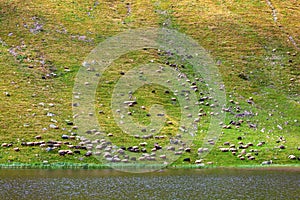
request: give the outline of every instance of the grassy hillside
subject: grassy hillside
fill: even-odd
[[[80,145],[80,134],[73,123],[72,102],[75,77],[87,55],[101,42],[112,36],[127,30],[145,27],[165,27],[176,30],[191,37],[210,53],[221,73],[226,92],[227,104],[224,108],[228,108],[220,137],[210,154],[203,158],[203,163],[212,162],[216,166],[256,165],[266,160],[272,160],[276,164],[299,164],[300,153],[300,115],[300,21],[300,5],[295,1],[264,0],[226,1],[195,0],[183,1],[96,1],[92,0],[64,1],[57,0],[41,1],[17,0],[13,1],[4,0],[0,2],[0,21],[1,25],[0,36],[0,127],[0,164],[21,163],[56,163],[60,162],[85,163],[100,163],[95,157],[85,156],[87,149],[80,149],[80,154],[60,156],[57,152],[62,149],[70,149],[74,152],[75,148],[67,145]],[[126,72],[137,65],[150,63],[151,59],[165,67],[170,67],[166,62],[178,64],[179,70],[187,74],[188,78],[195,80],[189,67],[177,62],[175,58],[155,49],[142,49],[124,55],[115,61],[101,77],[101,83],[97,90],[96,103],[97,117],[105,132],[114,134],[110,138],[115,145],[127,147],[137,145],[144,140],[128,137],[114,122],[110,104],[112,91],[118,80],[122,76],[120,72]],[[146,148],[149,153],[156,142],[167,144],[177,131],[180,117],[180,104],[170,105],[169,100],[173,94],[165,94],[166,88],[155,85],[140,88],[134,95],[137,99],[139,105],[131,108],[135,121],[149,125],[149,110],[152,104],[162,102],[167,112],[166,119],[174,124],[167,123],[158,135],[167,135],[164,139],[148,139]],[[197,152],[209,127],[211,108],[200,104],[201,114],[198,133],[190,152],[186,152],[176,161],[174,165],[190,165],[199,159]],[[220,147],[227,148],[234,144],[238,152],[234,155],[230,152],[221,152]],[[57,148],[49,149],[48,141],[58,141]],[[203,87],[204,94],[197,94],[200,99],[207,93],[207,88]],[[296,160],[289,159],[288,155],[296,155]],[[236,115],[247,112],[251,113],[241,117]],[[247,157],[247,153],[255,158],[251,161]],[[67,135],[69,139],[62,139],[62,135]],[[183,160],[190,157],[190,163]],[[214,102],[204,100],[210,105]],[[141,109],[142,104],[146,109]]]

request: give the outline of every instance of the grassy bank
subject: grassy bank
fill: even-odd
[[[51,164],[39,163],[33,163],[29,164],[23,163],[13,163],[9,164],[1,164],[0,169],[116,169],[120,170],[122,166],[113,166],[113,167],[101,164],[85,163],[87,164],[77,163],[55,163]],[[153,165],[157,171],[167,169],[233,169],[231,168],[239,169],[266,170],[264,169],[271,170],[285,170],[296,171],[300,170],[299,164],[273,165],[256,165],[250,164],[252,165],[230,165],[226,166],[206,165],[202,166],[196,165],[172,165],[165,167],[166,166]],[[130,166],[139,170],[144,169],[148,169],[152,166],[144,167],[146,166],[138,166]],[[131,169],[126,166],[126,170]]]
[[[300,150],[296,149],[300,146],[300,60],[299,51],[300,37],[299,28],[300,8],[296,1],[272,1],[272,7],[265,1],[158,1],[39,1],[7,1],[0,1],[0,20],[2,28],[0,32],[0,144],[0,159],[1,167],[23,166],[28,167],[46,167],[102,168],[102,164],[93,156],[84,156],[89,151],[83,147],[78,154],[74,153],[75,146],[85,146],[80,139],[81,134],[75,127],[72,110],[73,87],[76,75],[89,52],[106,39],[124,31],[144,27],[165,27],[176,30],[191,37],[210,53],[219,69],[223,79],[226,92],[227,104],[221,106],[227,109],[225,121],[219,126],[223,128],[211,152],[202,161],[206,167],[208,162],[213,162],[213,166],[259,166],[263,161],[272,160],[275,165],[289,165],[299,167]],[[112,133],[110,139],[115,145],[128,147],[137,145],[145,140],[127,136],[116,123],[111,108],[111,94],[122,74],[139,65],[154,62],[166,67],[175,67],[168,64],[175,64],[181,72],[186,74],[188,79],[195,80],[190,65],[156,49],[142,49],[121,56],[102,74],[101,81],[97,89],[95,106],[97,111],[97,118],[105,134]],[[134,94],[138,102],[137,106],[130,108],[134,121],[146,125],[150,123],[150,109],[153,104],[162,104],[166,110],[166,120],[173,123],[165,123],[161,132],[157,134],[166,137],[159,140],[152,138],[147,141],[146,151],[150,153],[154,144],[167,145],[170,138],[175,137],[178,130],[181,109],[179,104],[173,104],[169,101],[175,94],[166,94],[166,88],[158,85],[141,87]],[[193,164],[199,159],[198,150],[202,145],[210,124],[211,106],[214,100],[205,100],[203,105],[199,105],[201,115],[198,123],[199,129],[190,152],[183,152],[173,165],[183,167],[197,167]],[[196,83],[203,94],[197,93],[197,98],[207,97],[209,93],[205,83]],[[236,153],[222,152],[219,148],[229,148],[230,144],[236,147]],[[61,156],[58,152],[63,149],[70,149],[73,154]],[[56,142],[57,148],[50,147],[48,141]],[[289,155],[294,155],[296,159],[290,159]],[[45,161],[50,164],[39,164]],[[236,116],[244,113],[243,117]],[[255,159],[249,160],[250,155]],[[66,140],[61,137],[67,135]]]

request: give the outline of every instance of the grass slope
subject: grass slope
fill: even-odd
[[[231,129],[224,129],[220,138],[211,153],[204,158],[204,164],[210,161],[219,166],[257,165],[266,160],[272,160],[277,164],[298,164],[299,160],[289,160],[288,155],[300,156],[300,151],[296,149],[300,144],[300,58],[299,54],[300,36],[299,29],[300,7],[297,1],[271,1],[271,8],[265,0],[225,1],[213,1],[209,0],[191,1],[98,1],[91,0],[65,1],[17,0],[13,1],[3,0],[0,4],[1,39],[0,52],[0,143],[12,144],[12,147],[0,146],[0,163],[5,165],[12,163],[41,163],[45,161],[49,163],[98,163],[97,158],[84,156],[86,150],[82,150],[80,155],[58,156],[58,149],[48,152],[43,146],[22,146],[22,142],[33,142],[54,140],[63,142],[61,149],[68,149],[70,144],[76,145],[80,142],[77,138],[64,140],[60,137],[64,134],[76,136],[76,128],[67,121],[73,121],[72,106],[72,93],[75,76],[86,56],[100,42],[123,31],[142,27],[159,27],[164,26],[175,29],[192,37],[211,54],[217,63],[225,84],[228,105],[235,114],[227,113],[225,124],[240,119],[235,117],[239,106],[240,112],[249,111],[255,115],[243,118],[244,123],[237,127],[231,124]],[[96,109],[102,113],[98,116],[99,122],[106,132],[115,134],[112,139],[115,144],[129,146],[138,144],[140,140],[130,139],[116,126],[110,109],[111,93],[122,71],[126,71],[137,65],[153,60],[164,65],[167,60],[173,62],[172,58],[163,55],[155,49],[149,49],[132,52],[121,57],[103,74],[97,93]],[[168,106],[168,100],[172,95],[164,95],[165,88],[155,85],[142,88],[134,94],[140,105],[144,105],[146,109],[132,108],[135,120],[145,124],[149,123],[149,119],[146,115],[151,105],[160,102],[165,102],[165,108],[168,112],[167,120],[173,121],[174,125],[166,124],[160,134],[171,138],[178,129],[176,125],[180,116],[180,105]],[[210,109],[204,106],[202,111],[208,115],[201,118],[199,133],[195,140],[191,153],[185,153],[173,165],[191,165],[198,159],[197,150],[201,146],[203,138],[208,128]],[[242,160],[236,156],[242,152],[240,148],[234,157],[230,152],[221,152],[218,147],[227,147],[223,142],[229,142],[238,146],[238,142],[254,144],[246,150],[250,153],[250,149],[257,150],[258,154],[254,156],[256,160]],[[192,78],[188,68],[179,68]],[[247,103],[248,98],[253,96],[253,103]],[[183,158],[190,158],[191,162],[184,162]],[[167,143],[168,139],[158,141],[162,143]],[[260,142],[266,142],[261,146],[255,146]],[[254,124],[255,128],[250,128],[248,124]],[[148,144],[158,142],[151,139]],[[284,145],[285,149],[280,149],[279,145]],[[58,128],[50,128],[51,124]],[[20,151],[14,151],[17,146]],[[34,138],[41,135],[41,139]],[[154,89],[156,94],[151,93]]]

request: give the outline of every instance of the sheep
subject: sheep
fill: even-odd
[[[198,159],[200,160],[196,160],[195,163],[195,164],[199,164],[203,162],[203,159]]]
[[[290,155],[287,157],[291,160],[296,160],[296,156],[294,155]]]
[[[273,163],[271,159],[270,161],[264,161],[260,164],[265,165],[269,165]]]

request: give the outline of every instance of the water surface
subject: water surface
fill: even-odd
[[[199,199],[299,199],[300,195],[300,170],[261,170],[239,169],[221,169],[165,170],[158,172],[139,174],[125,173],[112,170],[49,170],[25,169],[21,170],[17,169],[0,169],[0,199],[102,199],[176,199],[180,200]]]

